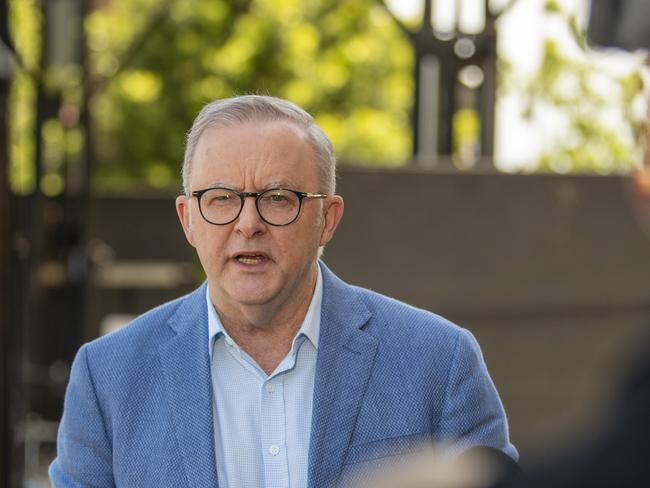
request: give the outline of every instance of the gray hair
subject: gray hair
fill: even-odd
[[[320,182],[322,188],[318,190],[330,194],[334,194],[336,183],[336,160],[331,141],[325,133],[314,121],[311,115],[301,108],[291,102],[276,97],[257,95],[246,95],[217,100],[206,104],[195,119],[191,128],[186,137],[185,151],[182,169],[182,181],[185,194],[189,195],[189,180],[192,162],[199,139],[206,129],[217,126],[230,127],[249,122],[289,121],[305,131],[316,155]]]

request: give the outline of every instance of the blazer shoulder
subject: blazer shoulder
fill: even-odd
[[[430,311],[419,308],[395,299],[364,288],[353,286],[353,288],[372,314],[371,322],[378,328],[389,328],[392,336],[397,340],[422,341],[448,344],[457,340],[459,336],[468,332],[462,328],[445,318]]]
[[[155,352],[158,345],[170,337],[174,333],[168,325],[180,309],[190,300],[197,301],[195,295],[201,293],[202,287],[191,293],[160,305],[138,316],[118,330],[93,340],[85,345],[88,353],[94,357],[110,356],[119,351],[123,354],[141,354],[147,351]]]

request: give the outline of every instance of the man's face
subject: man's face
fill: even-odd
[[[316,276],[316,264],[318,249],[330,240],[342,215],[343,203],[339,196],[331,196],[325,199],[304,199],[298,220],[287,226],[277,227],[265,223],[256,211],[254,198],[246,198],[241,214],[234,222],[224,225],[211,225],[200,216],[197,198],[180,196],[175,203],[188,241],[195,247],[210,284],[211,298],[218,309],[233,311],[248,306],[270,305],[276,308],[303,302],[311,297]],[[320,192],[316,156],[304,131],[288,121],[246,123],[232,127],[215,127],[206,130],[200,138],[194,155],[189,182],[190,192],[220,185],[238,191],[258,192],[279,187],[308,192]]]

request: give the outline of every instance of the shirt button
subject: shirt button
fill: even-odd
[[[280,448],[276,445],[271,445],[269,448],[269,452],[272,456],[276,456],[280,452]]]
[[[275,390],[275,385],[271,383],[267,383],[266,386],[266,391],[269,393],[273,393]]]

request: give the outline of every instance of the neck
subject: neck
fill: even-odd
[[[248,306],[229,307],[216,301],[211,297],[223,326],[228,334],[246,353],[250,355],[267,374],[271,374],[291,349],[292,341],[303,323],[314,293],[316,281],[316,274],[313,279],[308,280],[308,284],[296,290],[294,294],[281,304],[267,304]]]

